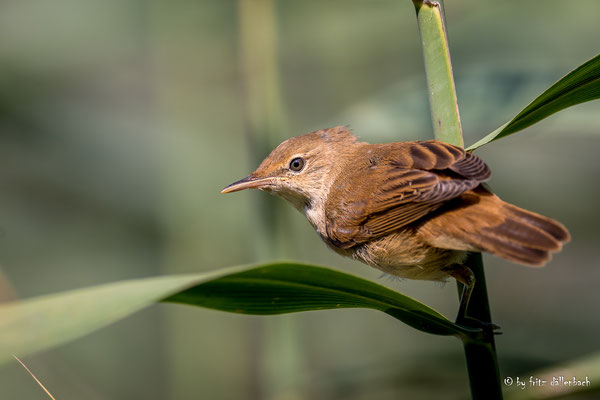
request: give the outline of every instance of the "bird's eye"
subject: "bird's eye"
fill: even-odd
[[[302,170],[305,164],[305,163],[304,159],[300,157],[295,157],[297,158],[292,159],[289,164],[289,169],[293,171],[298,172]]]

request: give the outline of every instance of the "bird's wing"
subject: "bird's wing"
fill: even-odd
[[[457,197],[463,193],[476,187],[490,176],[490,171],[482,160],[458,147],[436,141],[410,142],[398,144],[397,149],[392,148],[385,157],[374,165],[369,165],[350,172],[342,179],[338,180],[329,194],[326,215],[327,219],[326,232],[329,239],[333,244],[341,248],[347,248],[388,234],[419,219],[440,207],[447,201]]]

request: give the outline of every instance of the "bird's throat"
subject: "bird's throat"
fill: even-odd
[[[314,199],[304,208],[303,212],[311,224],[321,237],[326,237],[326,223],[325,202],[320,199]]]

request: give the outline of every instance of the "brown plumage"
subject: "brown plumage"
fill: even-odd
[[[287,140],[277,147],[251,175],[226,187],[224,193],[250,188],[265,190],[285,198],[302,211],[328,246],[340,254],[353,257],[391,274],[412,279],[442,280],[451,275],[464,282],[450,267],[461,263],[467,251],[486,251],[508,260],[530,266],[542,266],[570,239],[568,231],[559,222],[504,202],[482,184],[490,178],[490,170],[480,158],[456,146],[433,140],[378,144],[360,143],[344,126],[314,132]]]

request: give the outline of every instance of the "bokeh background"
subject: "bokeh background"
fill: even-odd
[[[20,298],[131,278],[202,271],[277,258],[293,259],[327,265],[376,281],[421,300],[452,318],[457,308],[456,286],[435,283],[385,280],[379,272],[329,252],[300,213],[260,192],[220,195],[223,186],[247,175],[274,145],[287,138],[324,127],[347,124],[365,141],[378,142],[431,138],[420,42],[412,1],[358,0],[330,1],[254,0],[151,1],[11,0],[0,2],[0,292],[3,299]],[[157,306],[72,343],[24,360],[54,395],[61,399],[462,399],[470,396],[461,343],[455,339],[423,334],[383,314],[367,310],[324,311],[272,317],[243,316],[172,304]],[[529,269],[485,255],[486,272],[493,317],[505,334],[496,338],[502,377],[529,376],[532,370],[599,352],[600,315],[599,188],[600,105],[597,101],[566,110],[525,131],[477,150],[495,173],[490,185],[503,199],[560,220],[571,230],[573,241],[544,269]],[[446,3],[446,18],[466,144],[470,144],[505,122],[554,81],[599,52],[598,1],[453,1]],[[46,396],[17,363],[0,368],[0,399],[40,399]]]

